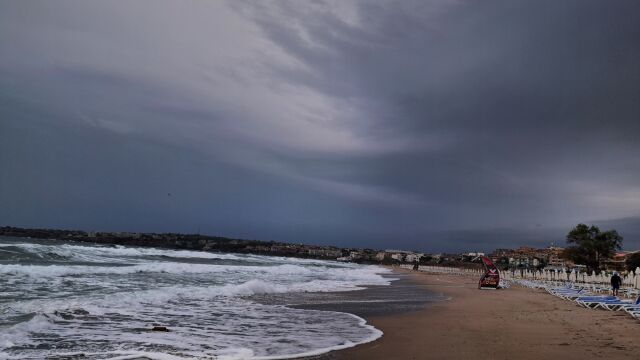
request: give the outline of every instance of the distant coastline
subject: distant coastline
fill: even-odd
[[[91,232],[79,230],[51,229],[39,229],[5,226],[0,228],[0,236],[62,240],[114,245],[136,246],[221,252],[248,253],[262,255],[319,259],[326,260],[341,260],[359,263],[385,263],[375,258],[380,251],[373,249],[364,249],[342,248],[331,246],[322,246],[302,244],[295,244],[271,241],[240,239],[198,234],[157,233],[115,232]]]
[[[478,256],[485,253],[439,254],[395,249],[351,248],[345,248],[328,245],[319,245],[248,239],[243,239],[197,234],[87,231],[81,230],[26,228],[10,226],[0,226],[0,236],[71,241],[108,245],[116,245],[216,252],[317,259],[350,262],[362,264],[386,265],[413,264],[480,268]]]

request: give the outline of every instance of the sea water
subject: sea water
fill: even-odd
[[[307,292],[354,291],[368,285],[389,285],[385,268],[327,261],[179,250],[97,245],[46,240],[0,237],[0,359],[192,359],[279,359],[318,354],[374,340],[383,334],[362,319],[349,313],[292,308],[284,305],[259,303],[254,300],[256,294],[277,294]],[[165,326],[169,332],[150,331],[155,326]]]

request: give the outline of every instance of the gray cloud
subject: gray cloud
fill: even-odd
[[[401,2],[344,1],[288,2],[221,2],[185,5],[169,2],[138,2],[124,8],[116,2],[60,2],[0,3],[0,163],[5,170],[0,178],[1,221],[17,225],[165,231],[202,231],[224,235],[357,246],[402,247],[439,251],[562,241],[564,233],[578,221],[612,222],[629,231],[627,247],[637,247],[633,222],[640,204],[640,121],[640,48],[639,5],[634,2],[575,1]]]

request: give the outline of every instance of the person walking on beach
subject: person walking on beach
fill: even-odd
[[[622,283],[622,279],[621,278],[618,274],[618,272],[614,272],[611,278],[611,283],[613,294],[614,296],[618,296],[618,291]]]

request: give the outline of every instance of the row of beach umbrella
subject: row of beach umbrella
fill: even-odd
[[[555,281],[560,282],[564,281],[597,285],[605,285],[609,284],[613,271],[603,271],[598,274],[593,273],[589,274],[583,271],[579,271],[575,269],[555,269],[549,268],[540,270],[522,269],[518,269],[514,271],[501,271],[500,276],[504,279],[510,280],[517,279],[538,280]],[[428,266],[420,265],[418,269],[426,272],[444,274],[481,274],[485,271],[481,269],[474,269],[453,267],[435,266]],[[633,271],[619,274],[623,281],[623,286],[640,289],[640,266]],[[407,269],[413,269],[413,265],[405,264],[400,266]]]

